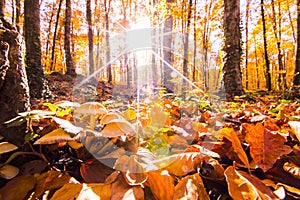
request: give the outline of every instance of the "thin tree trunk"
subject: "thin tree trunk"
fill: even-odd
[[[267,46],[266,29],[265,15],[264,12],[264,0],[261,0],[261,12],[263,28],[263,33],[264,49],[264,53],[266,69],[266,82],[267,90],[270,91],[272,90],[271,77],[270,67],[270,63],[268,55]]]
[[[194,17],[193,28],[194,40],[193,45],[194,43],[193,54],[193,58],[192,75],[192,81],[195,82],[196,80],[196,62],[197,46],[197,36],[196,19],[197,4],[197,0],[194,0]]]
[[[110,43],[109,22],[109,18],[110,4],[111,0],[104,0],[105,12],[105,30],[106,48],[106,64],[108,64],[107,67],[107,74],[108,82],[111,83],[112,83],[112,71],[110,61]]]
[[[293,85],[296,86],[300,86],[300,0],[297,0],[297,44],[296,55],[295,72],[294,71],[295,75],[293,81]]]
[[[22,0],[16,0],[16,27],[19,32],[20,30],[20,8],[21,6],[20,1]]]
[[[24,27],[26,50],[26,65],[27,65],[26,69],[28,77],[30,92],[31,97],[35,97],[39,98],[42,97],[43,88],[44,74],[41,59],[42,59],[41,54],[40,28],[40,13],[39,0],[25,0],[24,5]]]
[[[241,71],[240,69],[241,49],[240,42],[241,38],[240,27],[239,28],[240,22],[240,0],[231,1],[233,0],[224,0],[224,22],[225,44],[224,49],[225,53],[223,70],[224,76],[224,84],[226,93],[226,97],[228,101],[234,100],[234,96],[238,96],[244,94],[244,91],[242,85]]]
[[[87,20],[88,26],[88,36],[89,46],[88,44],[89,50],[89,74],[91,75],[94,71],[94,59],[93,50],[94,46],[93,41],[93,28],[92,21],[91,4],[91,0],[87,0],[86,9]]]
[[[165,18],[163,33],[164,34],[163,39],[163,56],[164,60],[169,64],[164,63],[163,66],[163,73],[162,82],[164,87],[166,87],[171,90],[174,90],[174,85],[171,81],[172,77],[171,78],[172,69],[169,67],[173,65],[172,46],[172,41],[173,21],[173,17],[171,13],[171,9],[170,4],[174,2],[174,0],[167,0],[168,7],[168,11],[169,13],[166,19]]]
[[[189,35],[190,31],[191,17],[192,11],[191,7],[193,2],[191,1],[193,0],[189,0],[188,5],[188,12],[186,26],[186,32],[184,34],[184,50],[183,67],[183,75],[188,78],[188,66],[189,44]],[[183,82],[183,85],[187,84],[186,83],[185,79]]]
[[[75,76],[76,74],[73,61],[71,50],[71,33],[70,35],[71,27],[71,0],[66,0],[65,20],[65,24],[64,41],[64,45],[66,64],[66,74],[68,75]]]
[[[246,7],[246,20],[245,29],[246,39],[245,44],[246,42],[245,55],[245,66],[246,82],[245,80],[246,84],[246,88],[248,91],[249,87],[249,76],[248,61],[249,41],[248,43],[249,35],[249,26],[248,28],[249,20],[249,12],[251,1],[252,0],[247,0]]]
[[[0,18],[4,18],[5,12],[5,8],[6,0],[1,0],[0,3]]]
[[[60,0],[59,3],[58,9],[57,13],[55,26],[53,39],[52,50],[51,59],[50,70],[52,71],[56,70],[54,69],[55,61],[54,63],[55,57],[55,53],[56,41],[57,31],[59,20],[60,13],[61,9],[62,1],[64,0]]]

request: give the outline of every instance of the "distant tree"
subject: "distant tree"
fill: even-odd
[[[264,6],[264,0],[261,0],[261,13],[263,28],[263,32],[264,50],[265,63],[266,69],[266,84],[268,91],[271,91],[272,89],[271,79],[270,62],[268,55],[267,42],[266,34],[267,36],[266,27],[266,26]]]
[[[163,33],[164,31],[163,44],[163,57],[166,62],[163,66],[163,79],[162,81],[164,86],[170,88],[168,89],[174,90],[173,85],[171,82],[172,76],[171,78],[172,69],[169,67],[173,65],[172,46],[172,42],[173,22],[173,17],[171,13],[171,3],[175,2],[173,1],[175,0],[168,0],[166,1],[168,10],[167,9],[168,14],[166,20],[165,18]]]
[[[76,75],[75,71],[74,64],[73,60],[70,45],[71,47],[71,36],[70,32],[71,28],[71,0],[66,0],[65,20],[65,24],[64,41],[64,45],[66,64],[66,74],[69,75],[73,76]]]
[[[109,16],[111,0],[104,0],[105,14],[105,32],[106,50],[106,54],[107,72],[107,78],[109,83],[113,82],[112,81],[112,71],[110,61],[110,44],[109,21]]]
[[[94,58],[93,51],[94,47],[93,36],[94,35],[93,32],[92,17],[91,4],[91,0],[87,0],[86,7],[86,17],[88,25],[88,39],[89,59],[89,74],[92,74],[94,71]]]
[[[25,0],[24,5],[24,30],[26,49],[26,63],[27,67],[26,68],[29,84],[31,97],[35,97],[39,98],[42,96],[44,75],[43,70],[41,59],[41,52],[40,29],[40,11],[39,0]]]
[[[244,92],[242,85],[242,82],[240,66],[241,58],[241,46],[240,42],[241,38],[240,27],[239,28],[240,22],[240,0],[224,0],[224,31],[225,41],[224,50],[225,54],[223,71],[224,75],[224,83],[226,94],[227,100],[231,101],[235,98],[233,96],[242,95]]]
[[[295,75],[293,81],[293,85],[296,86],[300,86],[300,0],[297,0],[297,43],[296,56],[295,71]]]

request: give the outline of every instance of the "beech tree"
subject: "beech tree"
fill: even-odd
[[[293,85],[296,86],[300,86],[300,0],[297,0],[297,43],[296,56],[295,71],[295,75],[293,81]]]
[[[39,98],[42,96],[43,88],[43,84],[44,74],[41,59],[41,52],[40,29],[40,11],[39,0],[25,0],[24,5],[24,30],[26,49],[26,65],[27,65],[26,69],[28,77],[30,92],[31,97],[35,97]]]
[[[224,78],[224,83],[226,94],[226,98],[230,101],[234,99],[234,96],[238,96],[243,94],[244,92],[242,85],[241,70],[240,71],[241,55],[241,43],[240,45],[241,35],[239,26],[240,22],[240,0],[224,0],[224,32],[225,40],[224,51],[225,53],[223,70]]]

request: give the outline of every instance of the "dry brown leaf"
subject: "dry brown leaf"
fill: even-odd
[[[15,167],[16,166],[8,165],[9,164],[2,166],[0,169],[0,178],[9,179],[11,179],[18,175],[19,171],[20,171],[19,168]]]
[[[134,125],[130,123],[124,119],[112,119],[114,120],[110,120],[105,126],[101,132],[104,137],[116,137],[124,135],[134,135],[136,132]]]
[[[242,146],[240,141],[233,128],[223,128],[221,132],[222,136],[226,138],[230,141],[231,141],[234,152],[236,153],[238,157],[247,168],[250,169],[249,161],[247,156]]]
[[[290,126],[294,134],[298,140],[299,142],[300,140],[300,122],[298,121],[289,121],[288,123]]]
[[[15,145],[8,142],[1,142],[0,145],[0,154],[1,154],[13,151],[19,148]]]
[[[116,181],[112,183],[111,188],[111,192],[112,192],[111,196],[111,200],[144,200],[144,192],[142,187],[140,186],[132,186],[128,185],[122,175],[119,175],[116,180]]]
[[[59,129],[55,129],[55,130],[45,135],[39,139],[34,143],[35,145],[40,144],[53,144],[63,142],[72,141],[71,135],[67,133],[64,129],[60,128]]]
[[[229,166],[225,171],[225,175],[228,185],[228,190],[230,195],[234,200],[249,199],[254,200],[258,199],[267,200],[272,200],[279,199],[273,192],[258,179],[255,177],[251,176],[247,173],[235,170],[232,166]]]
[[[175,188],[174,197],[173,199],[175,200],[179,199],[184,200],[192,199],[195,200],[208,200],[210,199],[206,191],[202,180],[198,173],[193,175],[190,175],[185,177],[179,181]]]
[[[138,162],[137,157],[138,156],[132,155],[129,157],[125,155],[124,155],[117,160],[115,164],[114,169],[121,171],[125,179],[129,185],[139,185],[145,182],[147,179],[148,178],[145,168]]]
[[[35,192],[33,196],[33,199],[38,198],[46,191],[59,188],[65,184],[68,183],[71,177],[70,176],[57,171],[52,171],[54,170],[50,171],[49,171],[42,174],[37,174],[35,175],[36,181],[36,185]]]
[[[300,167],[294,164],[295,163],[286,162],[283,166],[284,171],[288,172],[290,174],[296,178],[300,179]]]
[[[174,180],[170,175],[167,170],[159,170],[161,171],[156,171],[148,172],[148,178],[147,182],[155,198],[158,199],[169,200],[173,199],[174,191]]]
[[[112,193],[111,189],[111,185],[109,184],[94,183],[86,184],[84,182],[83,187],[77,199],[80,200],[88,199],[97,200],[110,200],[111,198]]]
[[[94,159],[82,163],[80,169],[80,173],[85,182],[90,183],[104,183],[106,179],[114,170],[108,166],[95,159]]]
[[[18,200],[25,199],[25,198],[28,194],[34,187],[36,182],[34,177],[30,175],[26,175],[22,176],[19,176],[15,178],[8,182],[5,186],[0,189],[0,199],[3,200]]]
[[[289,154],[292,150],[289,146],[283,145],[286,141],[286,139],[282,136],[277,133],[273,134],[270,130],[266,129],[259,123],[260,124],[253,125],[249,124],[245,126],[246,130],[246,136],[245,138],[247,142],[250,146],[250,152],[251,156],[257,165],[265,172],[269,170],[269,169],[273,167],[273,165],[279,157],[285,154]]]
[[[67,183],[61,188],[55,192],[51,199],[52,200],[66,200],[77,199],[78,196],[83,187],[83,185],[81,184]]]
[[[202,177],[204,177],[213,180],[223,180],[225,179],[224,172],[225,171],[223,167],[217,160],[212,158],[208,156],[206,156],[204,161],[203,162],[201,166],[200,172]]]

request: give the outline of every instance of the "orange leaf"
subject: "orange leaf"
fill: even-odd
[[[289,146],[283,145],[286,141],[286,139],[282,136],[278,134],[279,133],[274,134],[269,130],[264,127],[260,123],[255,125],[250,125],[244,126],[246,129],[246,135],[245,140],[249,143],[250,147],[250,152],[251,156],[257,165],[265,172],[269,170],[280,156],[290,153],[292,150]]]
[[[82,163],[80,169],[80,173],[85,182],[90,183],[101,183],[105,182],[106,178],[114,171],[113,169],[107,166],[99,161],[95,159],[94,160],[90,160]]]
[[[223,128],[221,133],[223,137],[227,138],[230,142],[231,141],[234,152],[236,153],[238,157],[242,162],[248,169],[250,168],[248,158],[243,148],[239,139],[235,133],[234,129],[232,128]]]
[[[162,171],[156,171],[148,172],[148,178],[147,182],[155,198],[158,199],[171,200],[173,199],[174,191],[174,179],[169,175],[168,171],[164,170]]]
[[[61,128],[57,129],[55,129],[55,130],[45,135],[39,139],[34,143],[35,145],[40,144],[51,144],[63,142],[71,141],[73,140],[69,134],[64,130]]]
[[[199,174],[193,174],[195,175],[191,175],[187,176],[180,180],[180,181],[176,186],[175,188],[174,199],[185,199],[204,200],[208,200],[210,199],[207,193],[206,192],[203,182]]]
[[[122,175],[119,175],[116,180],[116,181],[112,183],[111,188],[112,193],[111,198],[111,200],[144,200],[144,192],[141,186],[132,186],[128,185]]]
[[[116,137],[124,135],[134,135],[136,131],[134,125],[130,123],[124,119],[113,119],[108,122],[101,132],[102,133],[104,137]]]
[[[248,174],[244,172],[235,170],[232,166],[229,166],[225,171],[226,181],[227,179],[229,193],[231,197],[235,200],[246,199],[261,199],[265,200],[270,199],[279,199],[272,191],[257,178]]]

